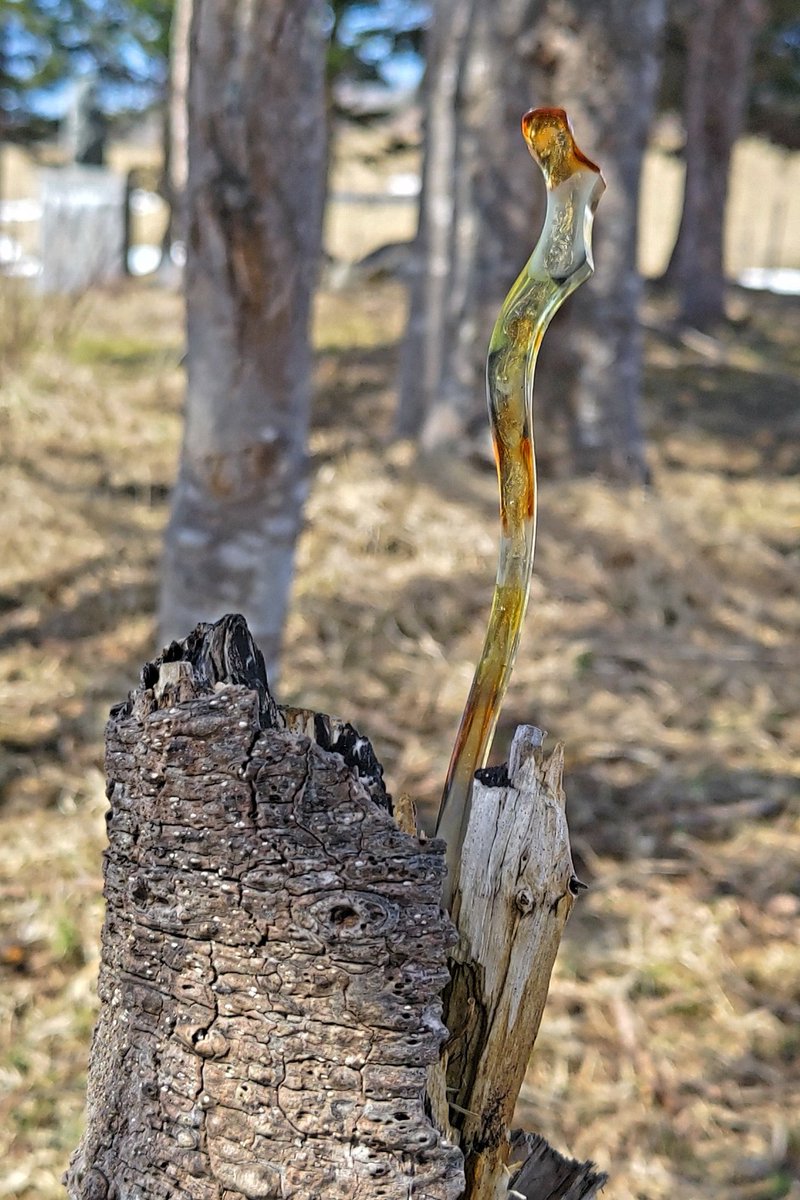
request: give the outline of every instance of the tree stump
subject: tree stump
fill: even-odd
[[[71,1200],[338,1200],[459,1200],[487,1200],[513,1191],[529,1200],[586,1200],[605,1180],[588,1164],[571,1163],[529,1134],[510,1137],[507,1127],[542,1006],[561,926],[571,903],[572,874],[524,864],[511,884],[515,929],[505,951],[491,953],[512,984],[495,987],[466,915],[480,911],[468,895],[462,866],[461,940],[441,903],[445,843],[417,833],[407,814],[399,827],[372,746],[348,724],[319,714],[277,707],[268,689],[263,660],[241,617],[227,617],[172,645],[142,672],[140,686],[112,712],[107,731],[108,850],[105,855],[105,918],[99,986],[101,1009],[91,1049],[86,1130],[64,1179]],[[524,792],[543,792],[538,750],[524,734],[509,779],[483,783],[490,807],[511,812]],[[535,922],[544,965],[530,959],[530,942],[518,933]],[[493,860],[509,863],[519,851],[512,839]],[[507,939],[509,909],[503,902],[498,935]],[[550,820],[569,857],[565,823]],[[448,1065],[462,1076],[462,1085],[449,1092]],[[546,877],[564,887],[555,907]],[[463,1114],[479,1097],[485,1112]],[[451,1032],[442,1020],[445,987]],[[479,823],[489,811],[483,800],[476,805]],[[455,946],[452,977],[447,952]]]

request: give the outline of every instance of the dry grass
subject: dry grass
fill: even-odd
[[[649,338],[647,411],[655,485],[649,493],[615,491],[595,481],[543,481],[540,541],[531,615],[499,736],[502,747],[518,720],[534,720],[568,742],[569,811],[580,875],[591,885],[570,924],[520,1111],[523,1119],[575,1154],[593,1157],[611,1171],[613,1200],[660,1200],[677,1195],[735,1200],[800,1197],[800,858],[797,552],[800,512],[797,301],[764,299],[722,346],[717,363],[655,334]],[[58,1178],[79,1135],[97,961],[104,806],[100,740],[107,706],[123,696],[152,647],[152,612],[161,533],[181,428],[180,311],[176,297],[142,286],[88,298],[63,329],[52,308],[33,304],[26,319],[31,332],[6,359],[0,414],[0,1094],[0,1196],[45,1200],[62,1195]],[[287,639],[282,698],[346,714],[372,736],[393,785],[433,805],[482,635],[495,568],[495,480],[477,465],[414,462],[407,446],[387,446],[403,293],[388,283],[355,295],[318,298],[318,403],[311,445],[315,470]]]

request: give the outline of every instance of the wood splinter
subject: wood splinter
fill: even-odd
[[[431,1092],[448,1103],[436,1112],[449,1123],[466,1160],[467,1197],[471,1200],[493,1200],[511,1188],[527,1196],[561,1196],[561,1192],[527,1191],[511,1131],[515,1104],[535,1042],[563,929],[581,885],[576,878],[571,857],[562,783],[563,745],[557,744],[548,759],[542,750],[543,732],[534,726],[520,726],[513,737],[508,766],[479,771],[473,789],[470,819],[462,849],[460,883],[452,913],[460,938],[450,957],[451,983],[445,994],[445,1022],[452,1033],[442,1057],[431,1073]],[[583,1197],[594,1195],[605,1179],[588,1164],[572,1166],[587,1186],[573,1195]]]

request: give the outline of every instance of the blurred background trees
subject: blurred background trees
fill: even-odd
[[[189,133],[189,109],[190,36],[192,13],[192,0],[174,0],[170,33],[169,66],[165,112],[164,162],[163,167],[163,189],[169,208],[169,217],[164,236],[165,257],[169,255],[171,245],[177,242],[185,246],[187,235],[186,192],[188,177]]]
[[[108,114],[140,114],[162,99],[166,82],[169,35],[174,0],[23,0],[0,0],[0,139],[30,143],[53,134],[63,111],[63,98],[76,79],[91,78],[97,85],[101,107]]]
[[[248,0],[193,0],[190,37],[189,162],[186,202],[187,401],[184,443],[166,539],[160,603],[161,641],[180,638],[199,621],[230,611],[243,612],[274,671],[292,576],[293,555],[307,486],[306,439],[311,399],[310,303],[320,254],[326,127],[324,103],[325,9],[320,0],[290,0],[253,6]]]
[[[596,276],[559,317],[544,345],[536,394],[543,468],[639,482],[648,476],[641,414],[641,281],[637,259],[642,162],[655,119],[673,113],[681,130],[674,147],[687,163],[682,214],[664,282],[674,291],[674,320],[712,331],[726,318],[724,235],[730,161],[737,138],[749,125],[790,145],[800,124],[800,23],[791,0],[640,0],[600,0],[589,7],[570,0],[311,0],[296,10],[286,42],[269,26],[282,7],[228,5],[195,10],[187,0],[0,0],[0,136],[31,144],[53,132],[66,89],[89,80],[101,119],[121,125],[154,108],[164,114],[163,190],[173,213],[164,238],[180,263],[187,245],[188,397],[185,447],[169,532],[160,612],[162,635],[180,635],[196,618],[242,608],[275,657],[300,510],[310,395],[308,313],[320,255],[320,221],[332,144],[341,131],[379,121],[400,104],[415,112],[414,88],[424,65],[418,235],[401,256],[408,266],[409,308],[399,373],[395,431],[427,451],[484,452],[483,358],[494,314],[536,238],[545,196],[519,134],[519,116],[531,104],[567,107],[581,145],[600,161],[610,186],[595,228]],[[263,56],[258,71],[243,28]],[[188,102],[190,57],[194,78]]]
[[[678,235],[664,279],[677,291],[680,317],[685,323],[705,330],[724,319],[724,226],[733,148],[743,129],[756,34],[766,15],[762,0],[704,0],[700,3],[676,5],[677,24],[684,40],[684,97],[682,111],[685,133],[685,181],[683,206]]]
[[[551,413],[567,420],[573,466],[620,478],[643,479],[646,470],[638,409],[641,371],[638,307],[641,290],[636,263],[639,177],[654,101],[664,9],[661,0],[625,5],[612,1],[587,7],[561,2],[533,3],[446,0],[437,6],[431,30],[425,97],[425,153],[416,266],[400,391],[399,428],[431,448],[451,444],[485,421],[482,380],[486,340],[502,298],[530,252],[542,215],[543,189],[530,164],[519,131],[521,95],[538,104],[565,106],[573,120],[579,144],[601,163],[609,185],[596,238],[597,277],[583,295],[576,295],[549,335],[539,392]]]
[[[776,144],[791,150],[800,149],[800,22],[796,0],[763,0],[763,6],[754,48],[750,91],[745,110],[746,128],[755,133],[767,137]]]

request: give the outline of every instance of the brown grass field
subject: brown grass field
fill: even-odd
[[[799,299],[737,295],[738,323],[711,345],[648,333],[645,408],[654,484],[646,491],[612,489],[595,480],[543,479],[535,583],[521,655],[497,737],[500,757],[516,722],[533,720],[567,743],[568,812],[579,875],[590,885],[568,926],[518,1115],[564,1150],[595,1160],[611,1173],[611,1200],[767,1200],[800,1196],[800,717],[798,713],[800,529]],[[80,1134],[88,1047],[95,1012],[104,835],[103,725],[109,705],[123,697],[155,647],[152,618],[161,539],[179,443],[183,383],[181,301],[155,286],[134,284],[71,304],[33,299],[5,282],[0,300],[0,1197],[45,1200],[61,1196],[60,1175]],[[317,398],[311,444],[313,483],[301,545],[279,698],[345,715],[372,737],[394,792],[410,791],[432,812],[482,636],[493,581],[497,524],[494,478],[477,464],[416,462],[408,446],[388,443],[404,296],[398,284],[386,283],[317,299]],[[647,308],[651,330],[666,328],[660,300]]]

